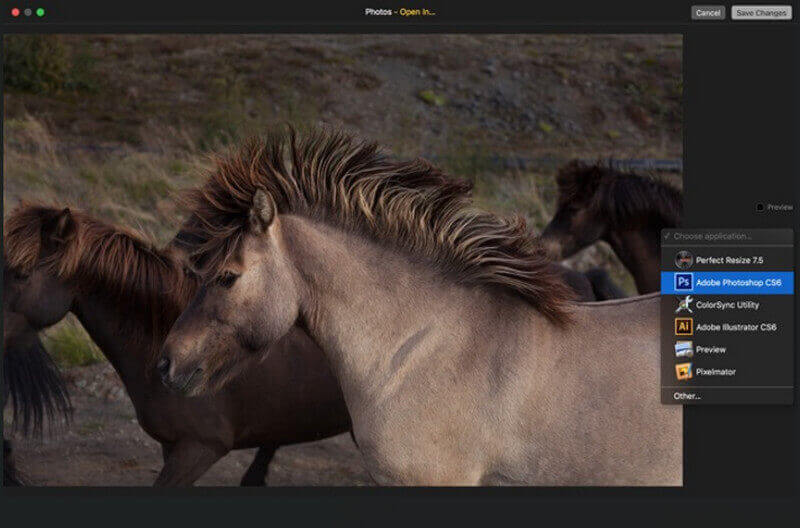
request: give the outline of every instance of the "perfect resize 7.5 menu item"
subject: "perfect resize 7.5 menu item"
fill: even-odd
[[[702,229],[669,229],[662,231],[661,276],[661,346],[662,350],[661,391],[663,403],[682,404],[726,403],[791,404],[793,400],[793,336],[794,314],[793,231],[786,229],[762,229],[724,230]]]

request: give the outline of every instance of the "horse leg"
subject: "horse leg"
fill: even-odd
[[[613,282],[608,274],[605,270],[598,268],[594,268],[585,272],[586,277],[588,278],[597,301],[616,299],[626,297],[625,292]]]
[[[167,444],[161,444],[162,452],[163,463],[166,464],[170,454],[172,446]]]
[[[11,443],[4,438],[3,441],[3,486],[23,486],[22,482],[16,468],[13,457]]]
[[[162,450],[165,460],[164,466],[154,484],[157,487],[181,487],[190,486],[205,473],[208,469],[228,452],[209,445],[193,442],[179,442],[170,446],[162,446]]]
[[[277,446],[261,446],[258,450],[253,461],[244,475],[240,483],[241,486],[264,486],[270,463],[276,451]]]

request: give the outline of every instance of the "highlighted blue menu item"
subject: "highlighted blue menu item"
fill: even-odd
[[[785,271],[772,272],[760,271],[727,272],[721,271],[674,272],[661,272],[661,293],[666,295],[687,293],[704,294],[737,295],[792,295],[794,291],[794,273]]]

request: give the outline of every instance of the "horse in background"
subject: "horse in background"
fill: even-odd
[[[156,370],[156,358],[166,332],[196,290],[197,281],[181,260],[182,233],[167,249],[159,249],[134,231],[108,224],[80,211],[23,203],[10,213],[5,223],[4,254],[10,269],[4,284],[4,299],[11,314],[37,330],[53,325],[72,311],[118,373],[135,408],[141,427],[162,445],[164,465],[155,482],[157,486],[190,486],[231,449],[260,448],[240,484],[248,486],[263,485],[273,453],[282,445],[318,440],[347,431],[351,425],[339,388],[320,350],[299,328],[273,347],[264,362],[243,373],[235,368],[219,370],[216,382],[220,385],[236,374],[242,375],[212,396],[188,399],[177,396],[163,386]]]
[[[557,209],[552,219],[542,232],[541,240],[554,260],[562,260],[600,240],[607,242],[633,277],[639,293],[648,293],[660,290],[660,247],[661,229],[679,226],[682,214],[682,192],[666,182],[630,173],[625,173],[600,165],[588,165],[575,161],[562,168],[556,178],[558,188]]]
[[[344,134],[318,131],[302,138],[277,136],[254,141],[219,162],[205,184],[188,196],[189,212],[199,220],[190,228],[196,244],[189,257],[204,281],[171,329],[163,347],[164,379],[175,390],[191,397],[213,388],[220,366],[239,361],[251,364],[271,345],[299,324],[321,347],[340,382],[353,423],[353,432],[371,475],[380,484],[427,485],[680,485],[682,481],[682,409],[660,403],[659,300],[657,295],[597,303],[575,303],[536,239],[529,237],[523,219],[505,219],[473,208],[467,187],[423,161],[392,162],[373,144],[360,142]],[[636,375],[619,375],[634,365]]]
[[[41,437],[46,428],[51,429],[60,423],[68,423],[73,412],[68,392],[58,369],[45,349],[35,329],[28,324],[24,317],[8,310],[9,292],[7,287],[16,275],[3,264],[3,307],[4,329],[3,364],[3,408],[10,403],[12,411],[12,429],[28,437]],[[3,484],[7,486],[18,486],[23,484],[23,479],[15,465],[11,442],[4,437]]]

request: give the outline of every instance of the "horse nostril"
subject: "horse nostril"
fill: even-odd
[[[169,373],[171,362],[167,356],[162,356],[157,364],[157,372],[161,375],[162,379],[166,379]]]

